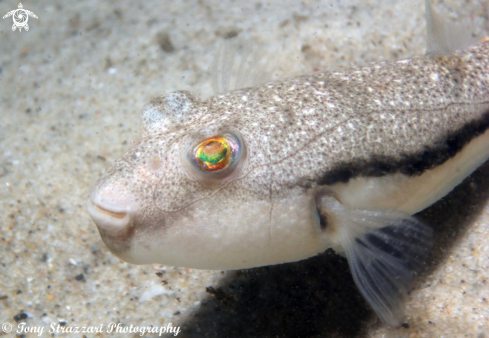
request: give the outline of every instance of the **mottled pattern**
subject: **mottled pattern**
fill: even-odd
[[[164,210],[175,210],[192,200],[209,196],[216,188],[204,188],[180,171],[180,158],[168,155],[168,148],[178,148],[180,138],[186,138],[209,126],[240,131],[243,136],[248,153],[246,167],[241,176],[247,176],[233,183],[239,190],[244,189],[267,198],[270,190],[278,191],[299,185],[311,185],[342,164],[362,161],[367,164],[382,156],[401,161],[407,156],[420,153],[445,141],[446,136],[459,130],[469,122],[483,122],[483,114],[489,109],[488,90],[489,79],[484,72],[489,66],[487,58],[489,44],[481,44],[464,52],[449,56],[430,56],[377,64],[329,73],[319,73],[241,90],[211,98],[207,101],[201,102],[193,98],[186,99],[196,105],[186,111],[188,120],[166,130],[149,130],[137,150],[127,153],[124,157],[130,164],[145,160],[156,152],[164,159],[164,172],[174,172],[180,176],[166,175],[158,179],[158,184],[165,187],[157,192],[158,205]],[[161,109],[160,100],[150,108]],[[374,165],[370,174],[379,174]],[[134,159],[135,153],[142,154]],[[180,150],[174,149],[173,155]]]

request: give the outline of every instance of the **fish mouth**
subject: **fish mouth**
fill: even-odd
[[[87,210],[90,216],[100,230],[111,234],[115,234],[124,230],[130,222],[131,219],[129,210],[125,210],[119,209],[113,207],[90,199],[87,204]]]
[[[121,211],[112,211],[104,208],[100,206],[95,204],[92,202],[95,208],[99,209],[100,212],[107,214],[107,216],[112,217],[118,219],[123,219],[127,214],[127,212]]]

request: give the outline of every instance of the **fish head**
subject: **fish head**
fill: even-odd
[[[91,188],[88,210],[98,229],[102,238],[111,251],[123,260],[137,264],[156,263],[197,268],[219,269],[248,267],[283,262],[282,252],[284,247],[289,254],[295,255],[294,247],[289,241],[303,240],[300,245],[308,246],[301,236],[293,236],[294,226],[289,226],[288,222],[303,225],[306,221],[297,214],[297,201],[290,200],[291,205],[285,206],[287,212],[281,212],[283,226],[290,227],[282,235],[274,237],[274,245],[270,239],[271,218],[270,181],[272,168],[268,165],[264,153],[266,146],[265,140],[256,136],[260,131],[250,127],[246,118],[233,118],[224,108],[209,101],[202,101],[181,90],[158,97],[145,107],[141,113],[142,137],[123,157],[115,162]],[[300,201],[310,215],[309,202]]]

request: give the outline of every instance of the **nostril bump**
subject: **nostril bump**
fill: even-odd
[[[160,157],[161,156],[155,155],[151,157],[148,162],[148,165],[151,170],[156,171],[161,168],[162,164],[162,161]]]

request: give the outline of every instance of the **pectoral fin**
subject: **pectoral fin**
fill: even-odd
[[[330,240],[337,243],[338,247],[342,248],[348,260],[354,280],[361,293],[372,307],[382,321],[392,326],[399,326],[403,318],[404,300],[416,275],[422,270],[432,245],[432,229],[424,225],[413,217],[400,211],[375,209],[359,209],[345,206],[332,195],[323,191],[316,197],[316,204],[324,229]]]

